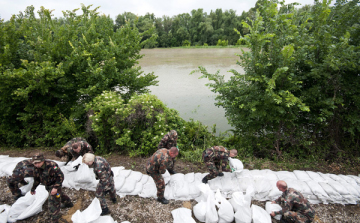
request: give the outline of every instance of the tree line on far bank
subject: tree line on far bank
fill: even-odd
[[[53,19],[49,10],[42,7],[38,12],[39,18],[35,17],[34,7],[30,7],[9,21],[0,21],[0,146],[29,147],[60,146],[73,137],[82,136],[88,139],[98,152],[123,152],[132,155],[148,155],[155,151],[160,138],[168,131],[175,128],[178,132],[181,155],[201,160],[201,150],[218,144],[237,149],[242,156],[280,157],[287,154],[293,157],[314,158],[359,157],[360,129],[360,69],[359,60],[360,26],[359,22],[360,14],[359,1],[338,0],[333,8],[329,6],[330,1],[315,1],[315,5],[296,9],[293,4],[285,5],[275,0],[262,0],[257,3],[252,16],[245,14],[249,19],[242,22],[236,29],[233,40],[227,37],[230,45],[239,39],[251,50],[242,54],[238,63],[245,71],[245,76],[232,69],[233,76],[227,81],[217,74],[209,74],[204,67],[198,68],[205,78],[213,81],[209,86],[218,94],[217,105],[224,107],[228,119],[233,128],[232,134],[216,136],[197,120],[186,121],[179,117],[178,112],[168,108],[154,96],[149,94],[147,87],[157,83],[156,76],[152,73],[145,74],[138,65],[141,48],[159,46],[160,36],[155,25],[156,19],[150,23],[144,23],[140,18],[123,23],[114,21],[106,15],[99,15],[96,9],[82,5],[82,15],[77,15],[75,10],[65,12],[62,19]],[[207,25],[204,21],[185,28],[190,35],[183,39],[172,38],[181,46],[186,39],[192,45],[202,45],[208,43],[213,35],[200,32],[198,28]],[[170,27],[175,27],[176,20],[182,18],[185,24],[191,24],[188,16],[174,16]],[[204,15],[201,10],[193,10],[194,18],[211,18]],[[143,28],[140,24],[148,24],[148,28]],[[218,36],[211,39],[215,43]]]

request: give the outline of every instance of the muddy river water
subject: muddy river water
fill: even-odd
[[[192,119],[201,121],[202,123],[211,127],[216,124],[217,133],[226,131],[231,128],[225,116],[224,108],[215,106],[215,94],[205,84],[210,81],[207,79],[199,79],[201,73],[195,73],[190,75],[191,71],[195,70],[200,66],[205,67],[209,73],[214,73],[219,69],[221,75],[225,75],[225,79],[228,80],[232,74],[229,70],[234,69],[241,73],[244,73],[243,69],[235,63],[240,58],[235,54],[241,54],[240,48],[209,48],[187,49],[176,49],[167,48],[163,49],[143,49],[140,53],[145,55],[140,61],[140,65],[145,73],[154,72],[159,82],[157,86],[150,86],[151,93],[155,95],[169,107],[179,111],[181,117],[187,120]]]

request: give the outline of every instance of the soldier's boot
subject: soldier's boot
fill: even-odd
[[[72,202],[70,201],[71,202],[61,203],[60,208],[70,208],[74,206]]]
[[[283,219],[285,218],[281,218],[280,221],[280,223],[287,223],[289,222]]]
[[[28,185],[29,183],[23,179],[24,180],[20,181],[20,184],[24,185]]]
[[[157,198],[157,202],[158,201],[163,204],[168,204],[169,202],[170,201],[164,198]]]
[[[111,202],[112,200],[113,204],[116,204],[117,203],[117,199],[115,198],[111,198]]]
[[[202,180],[202,183],[207,184],[208,182],[208,180],[205,176]]]
[[[171,174],[176,174],[176,171],[172,170],[173,169],[168,169],[168,172]]]
[[[110,214],[110,209],[109,211],[108,207],[107,207],[103,209],[102,210],[101,216],[107,215]]]
[[[223,175],[224,177],[224,173],[220,172],[219,171],[218,176],[222,177]]]

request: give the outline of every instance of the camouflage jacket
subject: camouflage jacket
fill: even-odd
[[[171,156],[169,154],[169,150],[168,150],[164,148],[158,150],[149,158],[147,162],[146,169],[148,173],[157,173],[164,174],[173,161],[172,160]]]
[[[165,148],[170,149],[172,147],[177,147],[177,140],[175,140],[175,137],[169,133],[167,133],[161,140],[157,148],[160,149]],[[177,134],[176,137],[177,139]]]
[[[110,165],[109,164],[105,158],[98,156],[96,156],[93,163],[91,167],[93,167],[93,170],[97,179],[99,179],[100,183],[107,183],[108,180],[113,176]]]
[[[283,215],[285,211],[290,211],[297,212],[304,215],[310,219],[310,220],[314,220],[315,213],[314,209],[310,206],[310,204],[307,199],[303,197],[303,195],[299,192],[292,188],[288,188],[275,202],[283,207],[282,210],[275,212],[274,211],[275,215],[279,215],[277,214]]]
[[[225,147],[221,146],[213,146],[213,147],[206,149],[203,153],[203,158],[204,162],[221,162],[222,170],[225,171],[229,171],[225,168],[227,167],[229,155],[230,153]]]
[[[34,167],[34,183],[32,188],[31,191],[35,191],[35,190],[40,183],[44,185],[45,185],[46,189],[49,190],[53,188],[57,189],[61,187],[64,179],[64,174],[55,162],[49,160],[45,160],[44,164],[39,168]]]
[[[13,171],[13,176],[16,176],[22,178],[29,177],[33,177],[34,175],[34,168],[35,168],[33,164],[31,159],[27,159],[22,161],[17,164]]]
[[[66,154],[68,158],[67,157],[67,162],[68,162],[74,157],[75,161],[80,155],[82,156],[86,153],[94,153],[92,147],[85,139],[81,137],[76,137],[78,138],[74,138],[67,142],[62,148],[66,149],[64,150],[63,150]],[[81,144],[81,149],[80,153],[76,153],[76,152],[72,150],[72,144],[78,142],[82,143]]]

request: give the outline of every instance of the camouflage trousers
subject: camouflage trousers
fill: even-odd
[[[50,213],[52,222],[56,222],[61,216],[60,211],[60,207],[61,203],[70,203],[71,201],[69,197],[64,193],[63,194],[62,189],[61,187],[57,189],[57,193],[61,196],[58,198],[56,197],[56,193],[55,195],[51,195],[51,192],[52,188],[46,186],[46,190],[49,191],[48,204],[48,209]]]
[[[206,164],[208,171],[209,169],[209,174],[205,176],[208,180],[210,180],[216,178],[221,171],[222,173],[220,162],[215,162],[211,160],[208,161],[204,163]]]
[[[313,219],[310,219],[306,216],[300,213],[291,211],[286,211],[283,215],[281,219],[282,222],[295,223],[308,223],[312,222]]]
[[[163,178],[161,174],[159,173],[148,173],[148,175],[150,175],[153,179],[156,185],[157,189],[157,197],[161,199],[164,198],[165,187],[165,183]]]
[[[112,176],[106,181],[102,181],[100,180],[98,184],[96,189],[95,196],[99,199],[102,210],[103,209],[107,208],[107,205],[105,197],[108,192],[110,194],[110,198],[112,199],[116,198],[116,193],[114,184],[114,180]]]
[[[11,192],[14,196],[20,196],[21,194],[21,190],[19,188],[18,184],[20,183],[24,185],[28,184],[27,183],[22,176],[13,174],[13,175],[8,177],[6,181],[9,188]]]

